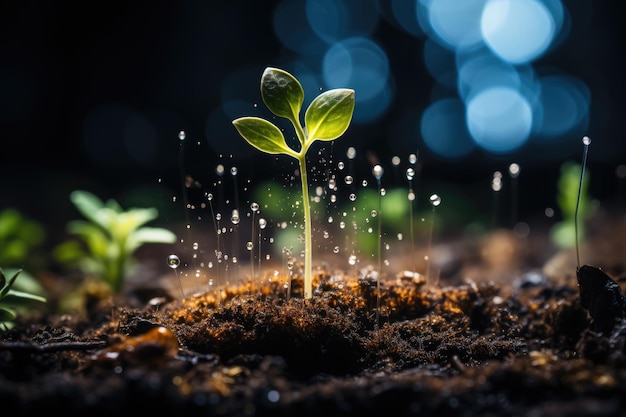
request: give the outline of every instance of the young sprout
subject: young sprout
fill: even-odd
[[[67,264],[76,264],[84,273],[93,277],[98,277],[116,293],[121,292],[124,281],[136,266],[138,260],[133,256],[139,248],[148,243],[176,243],[176,235],[169,230],[159,227],[149,227],[144,225],[158,217],[158,211],[155,207],[123,209],[118,202],[112,199],[103,201],[92,193],[82,190],[75,190],[70,195],[71,202],[85,218],[70,221],[67,225],[67,231],[83,241],[70,240],[61,244],[55,248],[55,254],[58,260]]]
[[[304,91],[299,81],[293,76],[282,69],[267,67],[262,74],[260,90],[263,101],[270,111],[277,116],[288,119],[292,124],[300,144],[300,149],[296,150],[287,145],[282,131],[274,124],[264,119],[256,117],[242,117],[231,121],[239,133],[249,144],[263,152],[270,154],[284,154],[295,158],[299,164],[304,214],[305,246],[304,285],[304,298],[312,298],[312,230],[307,177],[306,154],[311,145],[317,140],[331,141],[341,136],[347,129],[351,121],[355,103],[354,90],[343,88],[334,89],[323,92],[312,101],[305,113],[303,126],[300,121],[300,113],[304,98]]]

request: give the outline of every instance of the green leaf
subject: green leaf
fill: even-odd
[[[351,121],[355,105],[354,90],[350,89],[334,89],[325,92],[316,97],[311,103],[308,108],[305,115],[305,124],[307,129],[308,139],[309,143],[315,140],[334,140],[343,134],[347,129]]]
[[[296,157],[295,153],[286,143],[283,135],[279,128],[270,122],[264,119],[255,117],[243,117],[233,121],[232,123],[243,138],[254,147],[264,152],[271,154],[286,154]]]
[[[13,290],[9,290],[7,295],[7,299],[9,297],[13,297],[23,299],[33,300],[42,302],[46,302],[46,298],[42,296],[21,291]]]
[[[0,307],[0,322],[9,321],[13,321],[17,316],[15,312],[11,309],[4,307]]]
[[[70,199],[75,206],[84,217],[98,224],[102,225],[101,219],[98,217],[98,213],[102,210],[104,203],[95,195],[89,192],[81,190],[75,190],[70,195]]]
[[[294,76],[283,70],[267,66],[261,78],[261,95],[264,102],[269,109],[277,116],[289,119],[294,123],[299,123],[299,115],[304,98],[304,91],[300,83]]]
[[[177,239],[175,234],[169,230],[163,228],[153,227],[142,227],[130,235],[126,244],[126,249],[130,254],[145,243],[175,243]]]

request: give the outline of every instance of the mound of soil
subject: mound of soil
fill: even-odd
[[[315,295],[303,300],[301,276],[295,273],[287,284],[279,276],[261,287],[248,283],[196,293],[181,300],[164,290],[135,288],[122,295],[90,300],[86,313],[19,317],[13,327],[0,332],[0,405],[20,415],[43,415],[53,412],[82,414],[138,410],[145,413],[193,413],[222,416],[289,416],[432,415],[494,416],[610,416],[623,415],[626,408],[626,328],[622,280],[612,272],[624,267],[614,259],[603,259],[611,274],[590,265],[577,269],[573,252],[552,254],[539,269],[528,262],[530,250],[524,259],[497,265],[467,260],[482,257],[492,243],[453,248],[464,258],[434,283],[427,283],[424,276],[408,271],[381,275],[373,268],[364,268],[354,277],[326,268],[315,269]],[[607,252],[597,245],[598,260]],[[505,238],[514,243],[519,238],[507,233]],[[496,248],[507,246],[500,240]]]

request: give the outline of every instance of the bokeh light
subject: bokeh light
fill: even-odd
[[[546,51],[555,36],[557,28],[554,18],[548,9],[539,0],[489,0],[485,6],[480,21],[480,25],[485,42],[498,56],[507,61],[515,64],[526,63],[534,60]]]
[[[531,107],[527,100],[515,89],[503,87],[490,87],[475,95],[467,104],[467,123],[469,131],[478,145],[491,152],[498,154],[508,153],[520,147],[529,137],[532,127],[533,120]]]

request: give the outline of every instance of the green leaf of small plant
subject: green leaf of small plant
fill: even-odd
[[[305,122],[308,138],[307,140],[311,142],[315,140],[334,140],[343,134],[347,129],[351,121],[355,103],[354,98],[354,91],[349,89],[334,89],[323,93],[316,97],[309,106],[305,115]]]
[[[276,115],[290,120],[295,124],[299,124],[299,115],[304,99],[304,91],[299,81],[285,70],[269,67],[265,69],[261,78],[261,96],[268,109]]]
[[[273,154],[287,154],[293,156],[295,155],[294,151],[286,144],[285,139],[279,128],[267,120],[255,117],[242,117],[232,122],[239,133],[247,142],[256,148],[266,153]]]

